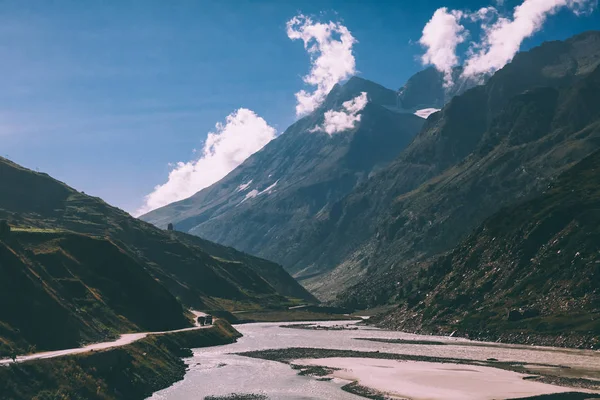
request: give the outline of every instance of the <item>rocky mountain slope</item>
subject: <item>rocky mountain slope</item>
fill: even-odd
[[[55,230],[14,229],[9,233],[4,233],[0,239],[0,305],[0,356],[7,356],[13,350],[24,351],[35,345],[37,350],[76,347],[81,343],[114,336],[119,332],[129,331],[166,330],[191,326],[180,303],[161,285],[152,278],[137,261],[109,240]]]
[[[513,341],[576,345],[600,346],[600,153],[599,150],[565,172],[547,187],[543,194],[521,204],[505,208],[490,217],[456,248],[419,271],[413,282],[398,295],[399,308],[377,319],[381,324],[397,329],[449,333],[455,331],[461,334],[495,340],[501,338]]]
[[[322,297],[361,282],[341,296],[341,302],[364,307],[388,300],[387,292],[393,292],[392,281],[384,277],[398,269],[406,271],[418,262],[450,249],[486,218],[502,207],[539,193],[562,171],[598,148],[600,130],[598,108],[594,106],[599,100],[598,84],[600,57],[600,32],[588,32],[563,42],[551,42],[517,56],[511,63],[491,77],[485,85],[476,87],[455,98],[438,113],[431,116],[423,129],[401,155],[385,169],[333,206],[316,230],[320,235],[307,249],[304,260],[322,270],[328,266],[337,265],[328,278],[318,278],[304,283]],[[378,292],[372,289],[380,276],[384,285]]]
[[[421,109],[432,108],[440,109],[456,96],[479,84],[485,83],[489,76],[484,76],[476,80],[474,79],[462,77],[463,67],[454,67],[452,75],[452,84],[449,86],[445,84],[444,78],[444,74],[433,67],[429,67],[412,76],[399,91],[398,96],[398,106],[403,109],[416,111]]]
[[[313,297],[291,278],[279,265],[180,233],[165,231],[136,219],[96,198],[85,195],[42,173],[33,172],[0,157],[0,220],[4,221],[0,229],[0,303],[10,307],[0,307],[0,351],[4,356],[12,348],[23,352],[32,345],[45,349],[77,346],[80,342],[97,340],[126,331],[171,329],[190,325],[181,304],[206,309],[225,309],[236,306],[260,307],[285,304],[291,301],[314,301]]]
[[[324,300],[335,300],[342,305],[361,308],[387,303],[405,289],[404,284],[414,279],[420,265],[426,265],[437,256],[451,250],[485,219],[502,208],[538,195],[561,173],[600,147],[599,89],[600,31],[582,33],[568,40],[549,42],[516,56],[513,61],[479,85],[463,92],[459,86],[455,96],[438,112],[429,117],[420,131],[392,161],[351,182],[341,190],[333,191],[343,180],[337,174],[350,158],[330,156],[345,148],[343,140],[351,137],[353,143],[364,126],[378,124],[378,131],[390,137],[389,122],[381,123],[384,115],[393,115],[392,94],[380,89],[371,104],[353,135],[338,135],[329,143],[335,147],[321,146],[329,157],[323,159],[306,150],[308,140],[301,135],[319,122],[317,113],[299,121],[284,134],[220,182],[188,199],[148,214],[143,218],[160,225],[174,218],[177,228],[270,257],[282,263],[310,290]],[[427,102],[443,102],[448,99],[439,92],[439,74],[424,70],[408,82],[396,100],[402,109],[423,107]],[[335,88],[320,112],[353,97],[366,82],[354,78],[345,86]],[[254,184],[253,174],[243,174],[252,166],[269,178],[257,188],[261,194],[248,203],[230,193]],[[285,186],[292,171],[298,171],[300,182],[316,183],[309,186]],[[294,168],[272,168],[283,160]],[[347,96],[340,95],[347,87],[357,87]],[[285,147],[287,158],[278,150]],[[422,94],[414,88],[424,87]]]
[[[311,230],[306,221],[317,220],[325,210],[396,157],[401,150],[407,146],[423,124],[423,119],[407,112],[396,110],[396,93],[372,82],[354,77],[342,86],[336,86],[318,110],[289,127],[285,132],[247,160],[219,182],[189,198],[146,214],[140,218],[162,228],[172,221],[177,230],[187,232],[261,256],[281,263],[292,271],[297,271],[304,252],[303,242]],[[360,112],[361,118],[353,129],[329,135],[324,132],[314,132],[314,127],[323,124],[325,111],[341,109],[343,103],[353,99],[364,92],[368,93],[368,105]]]

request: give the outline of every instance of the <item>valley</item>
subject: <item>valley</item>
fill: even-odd
[[[198,55],[171,37],[178,24],[135,29],[164,12],[139,13],[118,36],[136,41],[152,32],[143,56],[127,50],[113,61],[67,73],[65,93],[80,90],[90,97],[79,105],[85,128],[54,144],[40,138],[43,131],[52,141],[59,130],[80,129],[78,124],[50,121],[57,111],[38,110],[30,120],[41,126],[13,123],[10,107],[0,113],[1,127],[28,137],[34,160],[14,142],[15,133],[0,133],[8,149],[0,159],[0,400],[262,400],[361,399],[391,400],[600,399],[600,31],[571,28],[520,46],[563,8],[577,18],[593,15],[598,3],[586,0],[546,2],[522,0],[511,17],[502,1],[478,10],[437,8],[414,47],[426,51],[417,58],[408,50],[383,69],[383,57],[372,59],[383,82],[405,81],[397,90],[364,78],[358,69],[352,47],[359,42],[341,22],[322,23],[300,11],[284,25],[288,39],[301,41],[312,66],[307,76],[292,69],[294,54],[276,71],[252,50],[228,53],[243,40],[235,39],[234,28],[199,23],[210,43],[194,65],[183,61]],[[138,64],[117,87],[85,80],[86,74],[115,78],[129,56],[157,68],[138,93],[126,85],[144,77]],[[16,105],[35,107],[37,99],[26,94],[47,78],[10,90]],[[188,134],[234,104],[237,108],[199,139]],[[278,73],[299,76],[304,89],[282,95],[285,78]],[[85,44],[103,37],[107,32],[86,33],[71,26]],[[206,13],[235,26],[244,21],[209,9]],[[263,37],[259,42],[273,54],[281,52],[278,41]],[[81,190],[107,193],[128,211]],[[36,166],[47,157],[53,160],[50,176]],[[258,102],[268,121],[241,103]],[[104,115],[121,98],[135,93],[130,102]],[[191,84],[192,70],[201,69],[202,87]],[[481,26],[480,43],[472,41],[472,24]],[[245,12],[274,13],[266,3]],[[115,118],[119,129],[103,127],[104,118]],[[223,62],[215,66],[204,58],[216,53]],[[269,30],[254,21],[248,34]],[[169,9],[183,18],[187,4]],[[192,150],[191,161],[170,161]],[[295,100],[295,115],[283,110]],[[522,35],[514,43],[501,35]],[[167,41],[169,52],[154,51]],[[46,96],[60,103],[61,92]],[[39,25],[30,22],[5,29]]]
[[[113,338],[123,333],[180,329],[192,326],[192,315],[185,311],[183,304],[208,311],[216,310],[285,308],[303,302],[315,302],[314,298],[285,272],[279,265],[181,233],[162,230],[138,220],[96,198],[83,194],[44,174],[25,169],[0,157],[0,217],[5,227],[0,239],[0,301],[14,306],[0,308],[0,356],[66,348]]]
[[[162,227],[171,221],[177,229],[244,250],[279,262],[310,291],[322,300],[353,308],[366,308],[386,304],[411,289],[403,283],[411,281],[420,268],[456,246],[489,217],[504,207],[524,201],[542,193],[560,174],[598,149],[598,86],[600,39],[598,31],[589,31],[563,41],[549,42],[516,56],[514,60],[478,85],[461,83],[454,94],[444,98],[440,76],[431,71],[419,73],[409,80],[395,101],[393,92],[366,80],[354,78],[332,90],[322,107],[293,124],[287,131],[230,173],[226,178],[188,198],[140,217]],[[359,125],[344,134],[330,137],[309,132],[327,110],[362,92],[367,93],[370,99]],[[395,158],[365,144],[363,135],[384,135],[394,125],[405,140],[394,145]],[[414,109],[442,108],[407,131]],[[244,200],[244,190],[264,189],[276,182],[271,193]],[[373,291],[369,290],[370,282],[386,283]],[[391,150],[393,146],[382,138],[376,142]],[[393,119],[380,126],[386,113]]]

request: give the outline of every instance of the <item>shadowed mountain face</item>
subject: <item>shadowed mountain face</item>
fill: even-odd
[[[529,336],[550,344],[587,345],[599,346],[600,330],[600,198],[600,152],[596,152],[568,170],[549,185],[543,194],[521,204],[503,209],[488,219],[450,253],[440,258],[418,273],[412,284],[399,295],[400,308],[378,318],[383,325],[397,329],[448,333],[456,330],[494,340],[500,337],[523,341]],[[554,338],[568,332],[567,343]]]
[[[188,199],[148,214],[144,219],[163,226],[173,218],[178,228],[279,260],[320,298],[355,307],[366,307],[385,303],[403,293],[421,265],[427,265],[437,256],[452,249],[485,219],[502,208],[537,196],[561,173],[600,147],[599,96],[600,32],[588,32],[564,41],[549,42],[516,56],[512,62],[485,81],[450,100],[441,111],[430,116],[415,138],[399,147],[399,156],[379,167],[379,157],[358,167],[355,154],[365,157],[367,147],[360,139],[373,137],[364,132],[381,133],[380,144],[406,125],[405,115],[393,112],[392,96],[374,84],[356,79],[334,89],[321,110],[301,120],[220,182]],[[306,133],[320,122],[324,111],[352,98],[361,91],[378,94],[364,111],[361,123],[353,131],[331,137]],[[408,82],[397,100],[405,108],[420,108],[430,101],[446,101],[426,76],[437,77],[430,70]],[[242,189],[256,184],[255,176],[260,176],[257,197],[246,200]],[[378,146],[367,154],[384,153],[385,147]],[[430,88],[419,98],[418,85]]]
[[[0,223],[0,303],[11,307],[0,307],[0,355],[8,355],[10,347],[23,351],[33,344],[40,349],[75,347],[82,342],[99,340],[121,332],[141,330],[165,330],[184,327],[190,325],[181,304],[206,309],[227,309],[234,305],[270,306],[288,303],[290,298],[311,302],[316,300],[278,265],[258,258],[181,233],[163,231],[97,199],[78,192],[45,174],[33,172],[0,157],[0,220],[8,221],[10,232]]]
[[[429,118],[423,130],[399,157],[386,169],[335,206],[335,218],[331,218],[330,233],[324,243],[340,252],[338,267],[331,275],[342,276],[357,275],[356,270],[371,277],[342,295],[342,301],[363,305],[386,301],[396,290],[384,276],[411,269],[415,263],[449,250],[487,217],[503,207],[538,194],[560,173],[598,148],[600,144],[600,113],[595,105],[600,101],[598,82],[600,75],[600,33],[591,31],[564,42],[551,42],[517,56],[513,62],[497,73],[485,85],[474,88],[455,98],[440,112]],[[354,240],[355,252],[352,257],[343,257],[353,249],[342,247],[349,237]],[[375,278],[380,276],[385,285],[376,289]],[[328,288],[316,283],[323,291]]]
[[[191,324],[185,317],[181,304],[161,285],[150,276],[139,262],[109,240],[55,230],[31,229],[20,228],[0,237],[0,305],[0,357],[10,354],[10,347],[22,353],[33,345],[39,350],[76,347],[85,342],[114,337],[117,333],[130,331],[165,330],[187,327]]]
[[[462,77],[463,67],[454,67],[452,75],[452,84],[448,86],[444,81],[444,73],[440,72],[433,67],[429,67],[411,77],[399,91],[398,98],[398,102],[400,107],[407,110],[416,110],[428,108],[436,108],[440,109],[454,97],[463,93],[478,84],[484,83],[489,77],[483,77],[477,80]]]
[[[319,110],[293,124],[286,132],[259,151],[219,182],[189,198],[144,215],[142,219],[162,227],[172,222],[177,230],[184,231],[279,262],[294,272],[303,269],[304,243],[313,232],[309,222],[318,221],[330,206],[385,166],[405,148],[423,124],[424,120],[412,114],[396,110],[396,93],[372,82],[353,77],[344,86],[335,86]],[[315,126],[322,125],[325,111],[339,110],[344,102],[351,100],[363,92],[367,93],[369,102],[361,113],[361,118],[353,129],[331,135],[321,132],[311,132]]]

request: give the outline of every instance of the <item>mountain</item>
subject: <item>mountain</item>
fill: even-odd
[[[36,345],[38,350],[75,347],[84,342],[95,341],[129,331],[166,330],[191,326],[180,303],[161,285],[146,273],[142,265],[111,241],[59,230],[20,228],[0,237],[0,305],[0,357],[9,355],[14,349],[21,353]]]
[[[263,279],[279,294],[291,298],[313,303],[318,301],[311,295],[293,278],[279,265],[267,260],[250,255],[239,251],[233,248],[217,244],[193,235],[173,231],[171,234],[175,236],[178,240],[191,246],[196,247],[209,254],[214,258],[226,265],[229,270],[236,269],[242,271],[245,269],[250,269]],[[243,283],[248,286],[249,281]]]
[[[462,76],[463,67],[454,67],[452,74],[452,85],[446,85],[444,74],[433,67],[429,67],[412,76],[398,92],[398,104],[403,109],[416,111],[421,109],[434,108],[440,109],[454,97],[463,93],[469,89],[485,82],[490,76],[484,76],[478,79],[467,78]]]
[[[356,79],[333,89],[321,109],[291,126],[283,135],[250,158],[223,180],[184,201],[173,204],[146,215],[144,219],[162,227],[172,220],[177,228],[279,261],[321,300],[336,300],[340,305],[361,308],[387,303],[406,290],[419,268],[457,245],[488,217],[502,208],[538,195],[561,173],[599,148],[598,81],[600,58],[600,31],[584,33],[564,41],[547,42],[529,51],[517,54],[513,61],[478,85],[463,92],[471,83],[466,82],[440,111],[430,116],[412,140],[403,142],[383,164],[379,155],[385,148],[361,145],[356,155],[375,154],[367,169],[350,169],[354,178],[342,186],[344,174],[358,157],[352,157],[353,144],[373,125],[388,138],[401,126],[405,126],[406,110],[443,103],[449,99],[440,94],[440,75],[427,70],[411,79],[397,97],[372,82]],[[309,131],[322,121],[325,110],[334,109],[364,90],[369,94],[370,101],[356,130],[332,138]],[[453,77],[461,76],[458,68]]]
[[[411,287],[400,296],[398,309],[378,318],[378,323],[397,329],[425,332],[450,333],[454,331],[489,340],[507,338],[513,341],[532,341],[555,345],[600,346],[600,150],[569,169],[547,187],[543,194],[521,204],[504,208],[489,218],[447,255],[441,257],[419,272]]]
[[[473,88],[454,98],[439,112],[429,117],[423,129],[392,163],[331,207],[323,216],[304,250],[303,262],[321,273],[335,267],[328,275],[306,280],[302,283],[323,299],[334,299],[336,294],[348,289],[338,300],[347,305],[363,307],[386,302],[397,290],[397,280],[385,278],[413,268],[416,263],[451,249],[484,219],[503,207],[538,194],[562,171],[591,153],[599,147],[598,100],[598,66],[600,62],[600,32],[587,32],[563,42],[549,42],[528,52],[518,54],[513,61],[489,79],[486,84]]]
[[[424,120],[410,113],[396,110],[397,93],[369,81],[355,77],[344,84],[335,86],[319,109],[290,126],[284,133],[249,158],[222,180],[189,198],[148,213],[140,218],[161,227],[173,222],[177,230],[191,233],[222,244],[233,246],[246,252],[279,262],[295,273],[303,268],[304,238],[311,233],[308,221],[320,219],[323,211],[388,164],[408,144],[423,125]],[[315,127],[323,124],[326,112],[332,110],[338,111],[343,108],[343,103],[354,99],[363,92],[367,93],[368,103],[360,114],[361,118],[352,129],[331,135],[313,131]]]
[[[25,352],[30,346],[37,346],[38,350],[71,347],[87,341],[96,341],[122,332],[145,330],[163,330],[189,326],[190,322],[181,304],[203,309],[230,309],[237,306],[259,307],[278,306],[295,301],[314,302],[314,298],[288,275],[279,265],[181,233],[161,230],[105,203],[100,199],[85,195],[46,175],[26,169],[0,157],[0,228],[0,303],[11,307],[0,307],[0,354],[5,355],[12,349]]]

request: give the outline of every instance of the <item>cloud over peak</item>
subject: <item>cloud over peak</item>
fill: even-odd
[[[188,162],[178,162],[170,172],[166,183],[156,186],[153,192],[144,197],[144,205],[136,211],[136,215],[141,215],[160,207],[189,197],[223,178],[251,155],[263,147],[276,136],[276,130],[267,124],[265,120],[247,108],[241,108],[227,116],[225,123],[217,123],[215,131],[208,134],[199,158]],[[335,84],[347,79],[356,72],[352,47],[357,41],[346,27],[338,22],[319,23],[301,14],[287,21],[286,31],[289,38],[293,40],[301,39],[312,63],[310,71],[303,79],[304,83],[314,88],[310,90],[302,90],[296,93],[296,114],[300,116],[311,112],[319,107]],[[330,134],[353,127],[355,121],[361,120],[357,113],[365,106],[353,101],[344,103],[347,112],[328,112],[323,129]],[[247,193],[247,198],[261,194],[254,190]],[[246,190],[247,186],[241,185],[237,190]]]
[[[495,72],[511,61],[519,50],[523,41],[542,29],[543,25],[548,17],[557,13],[560,9],[567,7],[577,14],[589,11],[595,6],[596,1],[584,0],[526,0],[521,4],[515,7],[511,17],[499,17],[495,23],[483,27],[484,32],[481,42],[473,47],[473,51],[466,61],[464,73],[467,76],[476,76],[482,74]]]
[[[449,10],[445,7],[435,11],[430,21],[425,25],[419,43],[426,48],[426,52],[421,58],[424,65],[430,64],[435,66],[439,71],[444,73],[444,80],[447,87],[452,84],[452,68],[459,64],[459,58],[456,53],[457,46],[466,40],[468,33],[460,22],[463,17],[463,12],[455,10]]]
[[[357,42],[348,29],[343,24],[331,22],[323,23],[315,22],[309,17],[300,14],[287,22],[287,35],[292,40],[302,40],[311,60],[311,71],[302,79],[306,84],[314,87],[312,91],[302,90],[296,93],[297,104],[295,113],[299,116],[307,114],[319,107],[335,84],[350,77],[356,73],[355,60],[352,50],[353,45]]]
[[[319,131],[327,133],[331,136],[336,133],[355,128],[355,123],[360,121],[361,119],[360,111],[362,111],[368,102],[367,92],[363,92],[354,98],[343,103],[341,111],[328,110],[324,115],[324,120],[323,124],[312,129],[311,132],[315,132]]]
[[[422,36],[419,43],[427,50],[421,59],[424,65],[430,64],[445,74],[447,87],[452,84],[451,77],[452,68],[460,63],[460,59],[456,48],[467,39],[469,32],[461,22],[479,23],[482,33],[479,42],[472,42],[465,55],[463,78],[477,78],[485,74],[493,73],[511,61],[519,50],[523,41],[542,29],[547,18],[564,8],[569,9],[577,15],[591,13],[597,6],[598,0],[525,0],[512,10],[511,14],[504,15],[493,6],[484,7],[474,12],[466,10],[450,10],[446,7],[436,10],[431,19],[424,27]],[[495,1],[500,6],[503,2]]]
[[[254,153],[261,149],[276,136],[276,130],[267,124],[265,120],[249,109],[240,108],[226,117],[225,123],[216,123],[214,132],[209,133],[203,147],[200,158],[187,162],[178,162],[169,174],[167,182],[154,188],[154,191],[145,197],[144,204],[135,214],[142,215],[150,211],[176,201],[188,198],[200,190],[220,180]]]

